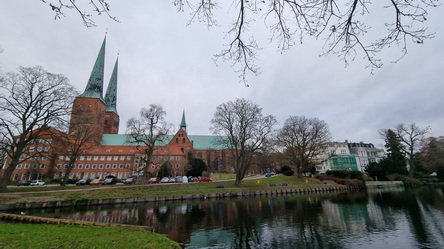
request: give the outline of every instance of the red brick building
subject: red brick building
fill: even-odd
[[[70,122],[69,131],[64,137],[73,136],[85,127],[94,131],[95,139],[84,148],[75,162],[69,176],[70,179],[79,179],[86,178],[91,179],[96,177],[103,178],[108,175],[112,175],[118,178],[126,178],[138,173],[141,165],[140,152],[143,147],[128,142],[132,138],[126,134],[118,134],[120,120],[117,110],[117,80],[118,60],[116,61],[108,87],[103,99],[103,83],[106,37],[103,42],[90,77],[84,92],[75,98],[73,105]],[[179,130],[173,135],[166,135],[161,143],[156,144],[151,165],[148,165],[150,173],[156,174],[163,163],[168,162],[171,166],[171,176],[184,175],[187,162],[187,153],[192,152],[195,157],[202,159],[211,169],[221,171],[232,171],[231,167],[227,167],[229,153],[215,143],[217,136],[195,135],[189,135],[186,131],[185,112],[183,114]],[[58,179],[64,175],[69,163],[70,149],[63,145],[53,136],[63,133],[50,128],[42,137],[29,146],[27,151],[22,157],[23,162],[17,166],[11,177],[12,183],[20,180],[41,179],[47,180]]]

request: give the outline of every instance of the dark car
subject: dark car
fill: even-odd
[[[75,183],[77,186],[82,185],[89,185],[91,181],[90,179],[81,179]]]
[[[30,185],[30,181],[24,180],[19,181],[16,185],[17,186],[29,186]]]
[[[76,181],[72,179],[67,179],[66,183],[64,184],[76,184]],[[63,180],[61,180],[60,183],[61,186]]]
[[[116,184],[117,182],[116,178],[106,178],[102,184],[105,185],[107,185]]]

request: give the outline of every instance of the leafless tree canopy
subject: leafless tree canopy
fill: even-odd
[[[51,126],[58,127],[67,120],[72,101],[74,96],[72,94],[76,92],[74,87],[69,84],[67,78],[59,74],[53,74],[46,71],[41,67],[37,66],[32,68],[20,67],[17,73],[11,72],[6,74],[0,85],[0,135],[1,149],[6,152],[11,160],[9,165],[5,166],[3,172],[0,190],[6,190],[6,186],[15,167],[20,161],[20,157],[25,150],[27,145],[33,142],[45,128]]]
[[[211,122],[211,129],[215,135],[219,135],[221,139],[219,142],[232,152],[233,165],[236,175],[236,184],[238,187],[251,165],[251,160],[255,152],[263,150],[273,129],[273,127],[277,122],[274,116],[270,115],[263,116],[262,109],[257,104],[245,99],[237,99],[234,101],[229,101],[218,106]]]
[[[316,118],[310,118],[294,116],[290,116],[285,122],[282,128],[278,132],[276,138],[277,145],[283,148],[284,154],[287,158],[296,168],[297,174],[301,177],[303,173],[307,172],[312,165],[312,159],[323,151],[325,143],[330,141],[331,135],[328,125],[323,121]]]
[[[152,157],[156,143],[162,142],[165,137],[169,132],[171,128],[171,124],[167,123],[165,120],[166,113],[162,106],[153,104],[152,103],[148,109],[142,108],[140,112],[140,119],[132,118],[127,121],[127,132],[131,138],[128,143],[140,146],[139,150],[142,155],[140,164],[144,165],[144,168],[139,170],[144,173],[144,177],[148,177],[148,168],[152,161]]]
[[[249,73],[256,75],[261,71],[256,63],[258,52],[261,48],[258,44],[259,34],[255,33],[252,27],[254,23],[261,22],[270,30],[270,41],[277,43],[278,50],[283,53],[297,43],[302,43],[304,36],[311,36],[325,40],[324,50],[321,54],[335,54],[347,64],[358,56],[362,56],[368,62],[367,66],[373,69],[382,67],[382,61],[379,55],[381,51],[392,46],[398,46],[401,50],[401,55],[397,60],[406,55],[409,43],[422,44],[425,40],[433,37],[433,33],[428,32],[425,24],[427,20],[429,8],[438,6],[439,0],[391,0],[382,2],[367,0],[350,0],[346,1],[326,0],[306,0],[302,1],[288,0],[233,0],[229,1],[207,0],[172,0],[178,11],[191,11],[190,23],[196,20],[206,23],[210,27],[218,24],[215,14],[219,9],[229,14],[232,21],[227,28],[226,36],[228,40],[225,49],[215,55],[215,60],[231,61],[239,74],[241,81],[245,82]],[[91,7],[84,7],[78,2],[71,0],[40,0],[45,3],[49,2],[49,7],[56,13],[55,17],[59,18],[64,15],[65,10],[74,10],[78,12],[86,26],[96,26],[92,15],[83,9],[91,10]],[[92,6],[92,13],[104,14],[117,21],[115,17],[110,16],[110,6],[107,0],[88,0],[88,4]],[[373,26],[377,31],[370,35]],[[379,33],[380,28],[386,29]]]
[[[402,148],[408,159],[410,169],[409,170],[409,175],[412,176],[415,169],[414,156],[417,151],[418,153],[419,147],[421,142],[429,131],[430,127],[421,128],[414,123],[407,125],[402,123],[397,125],[395,130],[400,140],[404,146]]]

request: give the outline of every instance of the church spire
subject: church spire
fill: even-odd
[[[182,120],[181,121],[180,128],[182,128],[186,133],[186,126],[185,115],[185,111],[183,111]]]
[[[85,90],[79,97],[96,98],[100,98],[103,102],[103,87],[104,69],[105,53],[106,35],[105,37],[95,63],[89,79],[86,87]]]
[[[105,97],[106,108],[106,112],[113,112],[117,114],[117,108],[116,110],[117,102],[117,78],[118,62],[118,58],[117,58],[107,89]]]

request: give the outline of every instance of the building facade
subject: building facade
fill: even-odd
[[[188,135],[185,117],[185,112],[183,112],[179,130],[173,135],[165,135],[162,141],[155,144],[153,158],[149,165],[145,165],[141,159],[143,152],[147,147],[142,145],[132,143],[131,136],[124,134],[119,134],[120,119],[117,110],[117,81],[118,61],[117,59],[104,98],[103,92],[106,37],[102,44],[90,77],[83,93],[76,97],[73,103],[68,134],[51,128],[38,139],[28,146],[27,152],[23,154],[21,159],[22,163],[18,164],[11,177],[13,183],[21,180],[42,179],[48,180],[62,178],[70,166],[69,179],[83,179],[104,178],[111,175],[119,179],[141,174],[141,167],[148,167],[149,174],[156,175],[161,165],[166,163],[171,166],[169,172],[171,176],[185,175],[188,152],[193,153],[194,157],[202,159],[213,170],[232,172],[232,167],[230,167],[229,152],[217,144],[218,136],[194,135]],[[60,137],[74,140],[76,135],[86,131],[94,131],[88,135],[94,137],[88,141],[75,161],[73,165],[69,165],[72,152],[70,148],[64,145]]]

